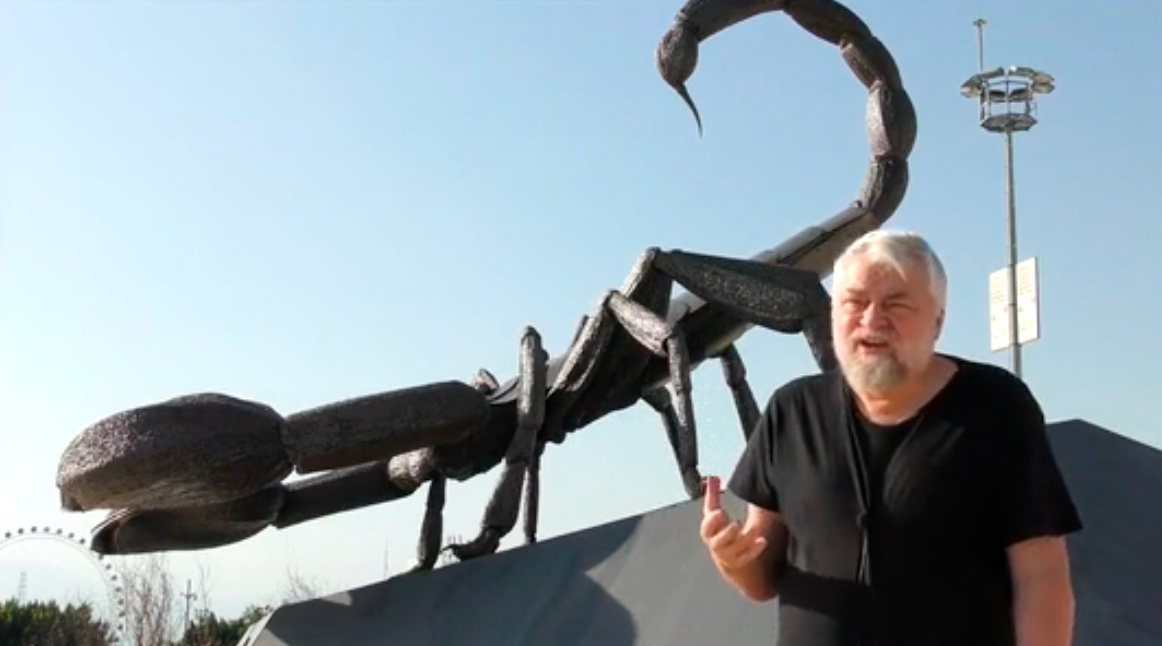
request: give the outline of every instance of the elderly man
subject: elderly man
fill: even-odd
[[[779,598],[779,646],[1068,646],[1072,635],[1074,605],[1064,536],[1082,526],[1048,443],[1042,409],[1027,387],[1008,371],[935,351],[945,316],[946,278],[939,258],[919,235],[876,230],[853,243],[834,265],[832,322],[839,372],[798,378],[774,391],[728,485],[749,506],[745,522],[732,521],[719,505],[717,478],[709,478],[701,534],[722,576],[751,600]]]

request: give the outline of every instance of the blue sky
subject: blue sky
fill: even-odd
[[[34,523],[86,532],[104,515],[61,513],[54,482],[59,453],[80,429],[113,412],[191,392],[214,391],[260,400],[287,414],[335,400],[446,379],[468,379],[481,366],[505,379],[516,371],[520,328],[532,323],[554,355],[566,347],[578,319],[624,278],[642,249],[657,245],[746,258],[839,211],[857,195],[867,163],[864,91],[833,49],[778,13],[759,17],[705,42],[691,87],[706,125],[702,139],[684,105],[655,73],[653,51],[680,2],[404,2],[4,1],[0,2],[0,424],[0,530]],[[986,65],[1029,65],[1055,74],[1059,89],[1040,103],[1041,125],[1016,141],[1021,257],[1039,257],[1043,339],[1025,348],[1025,374],[1052,419],[1082,417],[1158,447],[1156,386],[1162,374],[1155,328],[1162,313],[1153,281],[1162,229],[1155,207],[1162,55],[1154,33],[1162,8],[1148,0],[1084,3],[1073,0],[934,2],[851,2],[894,53],[919,116],[908,196],[890,226],[923,231],[942,254],[952,279],[944,351],[1006,365],[1007,355],[988,351],[988,274],[1005,263],[1001,138],[984,133],[958,87],[976,68],[975,17],[986,16]],[[413,497],[206,552],[169,555],[178,578],[195,576],[197,562],[211,569],[214,605],[227,614],[275,595],[289,566],[335,590],[370,583],[411,562],[424,502],[423,491]],[[543,538],[679,501],[683,491],[658,418],[643,405],[586,428],[544,456],[541,517]],[[23,570],[33,594],[50,595],[98,581],[80,557],[50,543],[0,551],[0,597],[11,595]],[[743,443],[719,366],[706,363],[694,378],[704,472],[727,474]],[[813,367],[803,340],[757,330],[740,344],[757,397]],[[497,473],[449,486],[447,532],[472,536]]]

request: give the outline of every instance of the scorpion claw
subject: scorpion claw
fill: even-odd
[[[248,539],[274,524],[285,502],[287,491],[281,484],[274,484],[245,497],[223,503],[167,509],[146,509],[142,510],[122,509],[111,512],[92,532],[90,548],[100,555],[124,555],[163,551],[187,551],[212,549]]]

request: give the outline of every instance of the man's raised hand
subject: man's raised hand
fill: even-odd
[[[720,503],[720,486],[719,477],[709,476],[706,483],[703,514],[700,531],[703,542],[707,545],[714,560],[724,568],[733,570],[745,567],[761,555],[767,544],[766,538],[756,528],[744,529],[738,522],[731,519]]]

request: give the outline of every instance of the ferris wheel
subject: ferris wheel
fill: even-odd
[[[0,551],[15,544],[32,541],[49,541],[70,547],[73,551],[82,554],[97,570],[105,587],[110,609],[115,618],[113,625],[116,642],[123,643],[126,629],[126,606],[123,587],[119,576],[111,563],[107,562],[103,556],[90,549],[84,537],[57,527],[39,526],[31,526],[4,532],[0,537]]]

